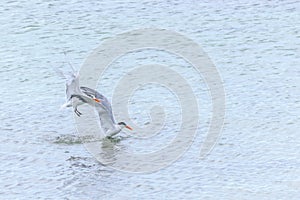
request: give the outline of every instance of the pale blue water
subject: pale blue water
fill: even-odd
[[[300,199],[300,145],[299,141],[300,99],[300,58],[299,54],[300,38],[300,3],[296,1],[199,1],[73,1],[10,1],[4,0],[0,9],[0,78],[1,82],[0,119],[0,153],[1,157],[0,170],[0,199],[179,199]],[[51,65],[58,66],[65,60],[63,52],[67,52],[69,60],[78,68],[90,52],[107,38],[129,30],[143,27],[153,27],[170,29],[185,35],[200,44],[217,67],[223,79],[226,96],[226,120],[221,138],[209,156],[202,160],[198,159],[199,151],[203,138],[202,132],[207,130],[205,111],[209,110],[205,84],[200,80],[195,80],[191,72],[184,75],[190,77],[203,111],[198,134],[191,148],[174,164],[162,170],[148,174],[136,174],[121,172],[101,165],[85,150],[82,144],[72,143],[72,139],[76,140],[76,131],[71,110],[67,111],[59,111],[59,106],[64,103],[64,82],[51,70]],[[113,80],[107,79],[103,83],[102,92],[110,98]],[[155,138],[151,148],[155,149],[171,136],[167,135]],[[132,64],[120,62],[107,73],[110,78],[121,67],[127,67]],[[132,147],[141,150],[150,142],[142,141]],[[144,123],[143,118],[147,115],[133,110],[138,115],[137,122]],[[177,116],[176,105],[168,105],[172,115]],[[139,60],[134,65],[148,61]],[[128,140],[121,145],[127,145]]]

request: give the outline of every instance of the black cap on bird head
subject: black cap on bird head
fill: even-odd
[[[123,126],[128,129],[130,130],[134,130],[124,122],[119,122],[118,125]]]

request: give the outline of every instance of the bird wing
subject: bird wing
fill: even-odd
[[[92,100],[92,99],[84,95],[78,94],[72,94],[70,98],[72,99],[75,98],[79,99],[82,103],[84,103],[91,104],[95,102],[93,101]]]
[[[105,133],[109,132],[107,131],[112,131],[116,129],[114,120],[112,120],[113,118],[111,110],[107,110],[106,106],[105,106],[100,102],[101,103],[96,103],[95,106],[96,110],[97,110],[101,125],[101,126]]]
[[[66,85],[65,83],[66,89],[66,96],[68,102],[70,100],[72,95],[75,94],[82,94],[81,89],[80,91],[79,80],[79,73],[75,71],[71,64],[72,72],[64,72],[61,70],[57,68],[53,67],[53,68],[58,75],[66,80]]]
[[[82,93],[80,89],[79,82],[79,74],[72,73],[67,76],[66,77],[66,94],[67,100],[70,100],[72,97],[72,95],[82,95]]]
[[[108,99],[103,95],[95,90],[87,87],[82,87],[84,86],[80,87],[81,91],[86,95],[92,98],[96,98],[101,100],[101,102],[100,103],[102,108],[106,110],[107,114],[112,122],[113,123],[115,124],[116,123],[112,112],[112,108],[110,103]]]

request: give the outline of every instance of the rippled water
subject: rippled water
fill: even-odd
[[[181,1],[75,1],[13,1],[4,0],[0,9],[1,30],[0,55],[1,96],[0,105],[1,134],[0,193],[2,199],[182,199],[252,199],[256,197],[263,199],[300,199],[299,127],[300,101],[299,102],[300,66],[299,48],[300,44],[299,22],[300,3],[292,0],[282,1]],[[226,120],[221,138],[209,156],[202,160],[198,159],[199,151],[207,125],[210,105],[205,84],[194,77],[192,71],[182,72],[193,86],[199,101],[201,117],[198,134],[192,146],[180,159],[170,166],[154,173],[138,174],[117,171],[99,163],[86,151],[76,133],[72,111],[59,111],[59,107],[64,101],[64,82],[52,71],[51,66],[61,66],[65,59],[62,52],[67,51],[68,58],[78,69],[88,54],[104,40],[124,31],[145,27],[154,27],[170,29],[181,33],[199,43],[214,62],[223,78],[226,95]],[[137,58],[134,63],[122,63],[122,58],[111,66],[100,85],[103,93],[110,97],[114,83],[113,77],[118,75],[119,67],[129,67],[154,61],[150,58],[145,59],[137,53],[130,58]],[[115,144],[142,151],[154,150],[174,136],[170,125],[166,130],[167,134],[152,138],[151,143],[145,139],[133,144],[134,138],[128,138]],[[147,113],[143,113],[143,102],[135,103],[141,94],[151,99],[150,93],[163,92],[162,88],[154,91],[150,86],[134,98],[130,113],[135,114],[136,123],[147,123]],[[167,109],[175,118],[167,123],[176,125],[177,104],[171,105],[166,101]],[[161,62],[171,65],[175,68],[186,63],[168,63],[162,58],[153,58],[157,62]]]

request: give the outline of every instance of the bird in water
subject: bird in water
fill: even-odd
[[[99,117],[102,130],[103,130],[107,137],[111,137],[119,133],[124,127],[130,130],[134,130],[124,122],[116,122],[112,112],[112,108],[110,103],[106,97],[95,90],[87,87],[80,86],[79,81],[79,72],[76,73],[73,67],[70,65],[73,71],[73,73],[65,74],[61,71],[57,69],[56,70],[62,77],[66,79],[66,96],[67,100],[66,103],[61,106],[61,108],[72,107],[74,108],[74,113],[79,117],[83,114],[78,110],[78,106],[86,103],[91,106],[95,107]]]
[[[92,98],[92,99],[96,99],[99,101],[95,101],[98,103],[95,103],[95,108],[98,114],[100,121],[101,127],[108,137],[109,136],[113,136],[117,134],[124,128],[126,128],[130,130],[134,130],[124,122],[120,122],[116,123],[116,122],[113,115],[112,108],[110,103],[106,97],[95,90],[87,87],[80,87],[81,91],[86,95]]]

